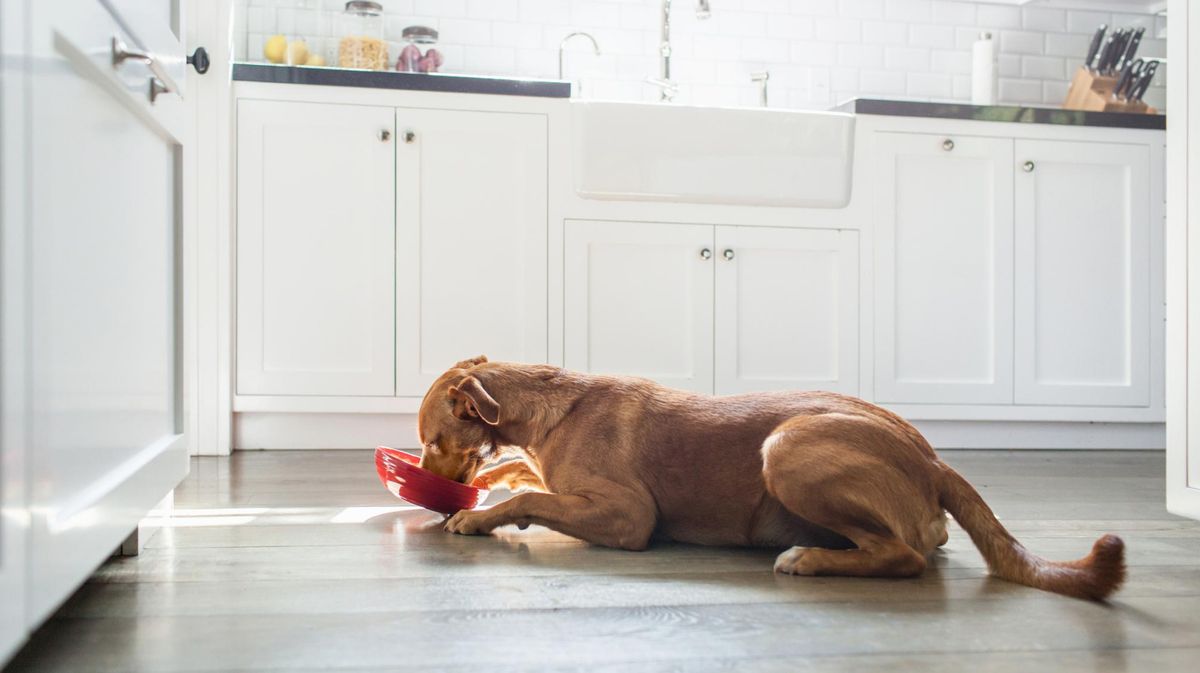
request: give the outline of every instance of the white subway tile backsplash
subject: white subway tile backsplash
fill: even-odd
[[[990,4],[980,4],[977,9],[977,22],[980,27],[993,30],[1021,27],[1021,14],[1020,9],[1016,7]]]
[[[1004,101],[1018,103],[1041,103],[1043,99],[1042,82],[1035,80],[1011,79],[1001,77],[999,81],[999,98]]]
[[[838,7],[838,14],[842,16],[863,19],[875,19],[884,17],[884,0],[840,0],[836,3]]]
[[[568,3],[563,0],[520,0],[518,7],[520,21],[541,24],[565,24],[569,22],[569,10]]]
[[[915,24],[910,26],[909,35],[910,44],[917,46],[936,48],[952,48],[956,45],[954,28],[949,26],[927,25]]]
[[[907,88],[906,95],[915,98],[944,100],[952,98],[952,77],[949,75],[933,73],[910,73],[907,77]]]
[[[883,66],[883,48],[877,45],[849,44],[842,44],[837,46],[837,64],[845,66],[854,66],[866,68]]]
[[[815,33],[821,39],[841,43],[862,41],[862,22],[856,19],[839,19],[822,17],[814,21]]]
[[[888,0],[885,7],[885,15],[888,19],[912,22],[930,21],[932,13],[932,0]]]
[[[1046,35],[1045,44],[1045,54],[1055,56],[1061,56],[1077,58],[1081,61],[1085,58],[1090,44],[1091,36],[1082,34],[1051,33]]]
[[[1065,80],[1065,59],[1054,57],[1032,56],[1025,56],[1021,58],[1022,64],[1021,77],[1028,79],[1055,80]]]
[[[1027,31],[1019,31],[1005,30],[1000,33],[1000,51],[1011,54],[1028,54],[1039,55],[1043,53],[1045,39],[1042,33]]]
[[[812,18],[806,16],[786,15],[773,16],[767,25],[767,35],[773,37],[795,39],[812,39],[814,35],[814,22]]]
[[[1030,7],[1022,8],[1022,27],[1026,30],[1031,30],[1049,33],[1065,31],[1066,25],[1066,11],[1061,9]]]
[[[439,21],[439,29],[440,39],[451,43],[478,45],[490,45],[492,37],[492,22],[469,19],[448,18]]]
[[[481,19],[506,20],[518,20],[520,15],[519,6],[519,0],[467,0],[467,15],[472,18]]]
[[[597,0],[571,0],[570,7],[570,19],[572,23],[579,26],[600,27],[619,27],[621,22],[620,6],[611,2],[604,2]],[[491,0],[481,0],[486,2]]]
[[[1072,10],[1067,11],[1067,29],[1069,32],[1090,34],[1094,33],[1098,26],[1102,24],[1109,26],[1110,30],[1114,26],[1111,14],[1102,12]]]
[[[1063,81],[1045,81],[1043,84],[1043,102],[1050,105],[1060,105],[1065,99],[1069,86],[1069,82]]]
[[[413,0],[412,12],[417,14],[444,17],[467,17],[467,5],[466,0]],[[389,4],[385,9],[389,12],[399,11]]]
[[[1020,56],[1012,54],[999,54],[997,58],[997,73],[999,77],[1019,77],[1021,73],[1021,63]]]
[[[859,95],[870,96],[906,95],[906,79],[904,74],[889,71],[875,70],[862,70],[859,74],[859,85],[860,91]]]
[[[975,5],[966,2],[946,0],[936,0],[932,5],[932,22],[941,24],[962,25],[971,25],[975,23],[977,14]]]
[[[909,72],[922,72],[930,70],[930,50],[922,48],[910,48],[888,47],[884,53],[884,60],[886,68],[892,70],[899,70]]]
[[[908,27],[906,23],[875,21],[864,21],[861,26],[861,40],[865,43],[887,45],[904,45],[908,43]]]
[[[972,57],[971,52],[958,50],[953,51],[933,50],[931,54],[931,71],[952,74],[969,74],[972,69]]]
[[[826,42],[792,42],[790,46],[790,57],[792,62],[811,65],[833,65],[838,62],[835,43]]]
[[[672,15],[673,77],[681,87],[676,100],[686,103],[756,105],[758,88],[748,78],[752,71],[769,70],[771,106],[822,108],[850,97],[865,95],[970,100],[971,50],[981,31],[992,32],[996,41],[1000,103],[1059,105],[1097,25],[1148,27],[1139,55],[1165,57],[1166,43],[1158,30],[1162,22],[1150,14],[1080,10],[1030,3],[1021,6],[964,0],[713,0],[711,19],[697,20],[692,0],[676,0]],[[658,71],[660,0],[384,0],[386,29],[390,50],[398,49],[400,32],[408,25],[428,25],[440,30],[445,72],[557,77],[557,50],[562,37],[578,29],[594,34],[604,54],[595,56],[586,42],[572,43],[565,55],[565,76],[579,83],[582,97],[654,101],[659,91],[642,80]],[[336,46],[336,16],[341,10],[342,0],[320,0],[317,11],[260,0],[234,0],[235,46],[239,59],[261,60],[263,40],[279,31],[293,31],[313,48]],[[1165,75],[1146,94],[1158,106],[1165,98]]]

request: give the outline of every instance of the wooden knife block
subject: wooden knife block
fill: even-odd
[[[1090,111],[1115,112],[1143,114],[1157,114],[1157,110],[1149,106],[1144,101],[1125,101],[1114,98],[1113,93],[1118,81],[1116,77],[1101,75],[1081,66],[1075,74],[1062,107],[1068,109]]]

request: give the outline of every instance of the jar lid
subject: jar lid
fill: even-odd
[[[410,41],[419,44],[433,44],[437,42],[439,36],[438,31],[430,27],[413,25],[405,27],[402,32],[402,39]]]
[[[366,14],[381,14],[383,10],[381,3],[365,0],[351,0],[345,3],[345,10],[348,12],[354,12]]]

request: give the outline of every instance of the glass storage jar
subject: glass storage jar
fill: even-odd
[[[386,42],[384,40],[384,20],[382,6],[377,2],[358,0],[347,1],[338,21],[338,66],[344,68],[379,70],[387,69],[389,62]]]

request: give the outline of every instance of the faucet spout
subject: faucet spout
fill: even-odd
[[[596,39],[589,33],[581,31],[577,31],[568,34],[561,40],[558,50],[558,79],[562,81],[564,74],[564,53],[566,45],[574,38],[579,37],[585,38],[591,42],[595,56],[601,56],[601,51]],[[579,88],[582,89],[582,83]]]
[[[672,0],[662,0],[660,18],[659,73],[657,78],[648,80],[660,87],[660,101],[669,102],[678,90],[678,86],[671,80],[671,57],[672,53],[671,38],[671,10]],[[697,18],[701,20],[709,18],[711,14],[710,0],[697,0],[696,11]]]

